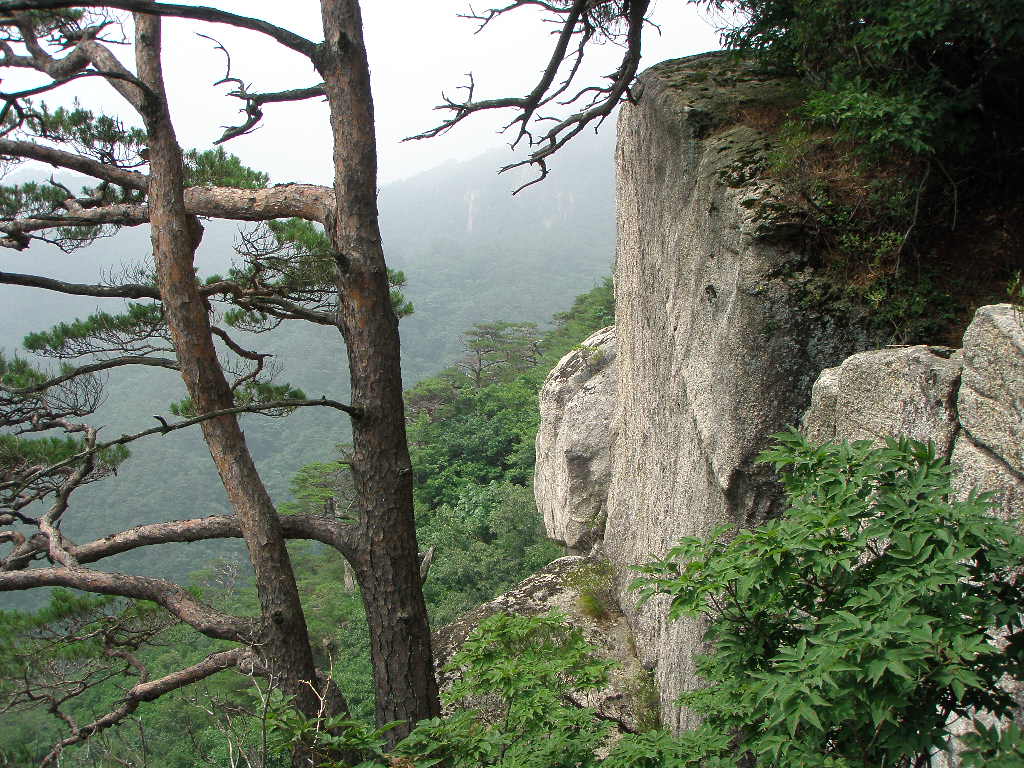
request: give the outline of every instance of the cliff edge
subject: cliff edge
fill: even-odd
[[[697,685],[693,659],[702,649],[703,626],[696,619],[666,623],[664,605],[655,600],[640,609],[626,587],[633,575],[629,568],[666,552],[680,537],[706,534],[719,524],[753,525],[778,511],[780,496],[771,474],[753,463],[775,432],[799,420],[818,372],[866,345],[864,334],[843,319],[805,306],[800,281],[808,264],[795,239],[800,225],[778,201],[782,193],[756,171],[770,146],[768,136],[744,118],[786,99],[787,83],[765,77],[723,55],[712,54],[665,62],[643,74],[638,102],[622,109],[616,154],[618,227],[615,276],[618,384],[612,425],[613,441],[604,550],[618,573],[622,605],[639,639],[644,664],[655,669],[663,704],[662,721],[678,730],[693,725],[692,715],[671,704],[680,693]]]

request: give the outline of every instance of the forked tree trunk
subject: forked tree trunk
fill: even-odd
[[[397,318],[393,312],[379,229],[376,201],[377,168],[372,96],[358,0],[321,0],[325,39],[315,63],[326,84],[334,146],[336,213],[327,228],[336,256],[339,299],[338,323],[347,345],[353,404],[364,414],[353,422],[353,473],[360,524],[360,542],[353,566],[361,588],[370,630],[377,722],[407,721],[389,734],[392,743],[406,734],[416,721],[440,714],[427,617],[420,583],[412,499],[412,471],[405,435]]]
[[[166,103],[160,59],[160,17],[135,14],[138,76],[154,94],[143,98],[143,114],[148,132],[150,169],[149,200],[153,252],[163,308],[186,387],[199,413],[233,407],[233,398],[212,342],[207,305],[200,295],[193,267],[194,253],[203,232],[196,218],[186,213],[183,197],[182,158]],[[255,467],[236,417],[232,415],[202,421],[202,430],[230,502],[238,518],[254,570],[261,607],[261,636],[253,639],[255,649],[265,663],[275,685],[296,698],[298,709],[308,715],[316,715],[319,704],[309,683],[317,679],[306,625],[290,561],[274,506]]]

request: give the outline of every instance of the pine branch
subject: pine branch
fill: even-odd
[[[96,571],[84,568],[52,567],[0,572],[0,592],[14,591],[46,586],[53,587],[66,587],[94,593],[118,596],[154,602],[182,621],[208,637],[239,642],[251,642],[254,628],[253,621],[229,615],[202,604],[181,586],[162,579]]]
[[[294,217],[321,222],[329,220],[334,210],[334,190],[318,185],[286,184],[259,190],[222,187],[192,187],[185,190],[185,201],[187,212],[192,215],[241,221],[263,221],[268,219]],[[23,250],[30,244],[32,232],[62,227],[111,225],[124,226],[138,226],[149,222],[149,208],[146,204],[114,203],[94,208],[81,209],[61,215],[41,215],[0,222],[0,230],[6,237],[0,238],[0,246]]]
[[[155,544],[178,543],[241,537],[240,525],[236,516],[213,515],[207,517],[163,522],[140,526],[80,545],[70,548],[70,552],[82,563],[92,563],[114,555]],[[284,535],[290,539],[306,539],[318,541],[334,548],[350,560],[358,547],[353,525],[341,523],[337,518],[317,515],[281,515],[280,519]]]
[[[159,367],[175,370],[179,370],[178,363],[173,360],[143,356],[126,356],[98,361],[74,368],[56,377],[22,388],[9,387],[0,383],[0,391],[13,395],[28,395],[44,391],[81,376],[128,365],[137,365]]]
[[[148,188],[148,177],[141,173],[126,170],[70,152],[26,141],[0,139],[0,155],[10,156],[36,160],[55,166],[77,171],[97,179],[110,182],[126,188],[144,191]]]
[[[155,285],[127,284],[112,286],[70,283],[50,278],[25,274],[0,272],[0,284],[15,285],[38,288],[73,295],[79,295],[106,298],[123,298],[138,299],[147,298],[159,300],[161,295]]]

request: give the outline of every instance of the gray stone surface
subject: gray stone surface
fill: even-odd
[[[960,355],[949,349],[937,347],[915,346],[863,352],[846,359],[840,366],[822,372],[812,390],[812,402],[803,419],[803,431],[812,442],[870,440],[881,446],[886,436],[905,435],[921,441],[933,440],[943,455],[949,456],[957,430],[956,402],[961,372]]]
[[[693,619],[666,623],[663,606],[655,600],[639,610],[625,586],[633,576],[628,567],[662,555],[684,535],[702,535],[721,523],[754,524],[778,507],[779,495],[771,476],[753,462],[772,434],[797,421],[809,402],[811,384],[823,368],[834,365],[857,349],[856,340],[831,318],[818,316],[801,303],[797,276],[805,267],[801,254],[786,245],[796,225],[776,188],[758,177],[767,143],[763,134],[737,116],[780,98],[782,86],[712,54],[660,64],[643,75],[639,103],[622,107],[617,150],[618,238],[615,275],[619,378],[613,429],[615,436],[604,548],[619,573],[622,603],[637,637],[643,663],[656,666],[665,724],[680,730],[694,724],[695,717],[671,704],[681,692],[698,685],[692,658],[701,651],[702,625]]]
[[[961,499],[973,490],[993,492],[999,514],[1009,520],[1024,521],[1024,330],[1009,304],[980,307],[965,333],[962,350],[920,346],[872,351],[854,355],[835,368],[824,370],[813,388],[812,402],[803,419],[803,430],[811,441],[870,439],[880,444],[886,437],[907,436],[935,443],[941,455],[951,459],[953,490]]]
[[[964,336],[962,385],[959,392],[957,406],[962,430],[953,451],[954,487],[961,496],[974,488],[995,492],[1000,514],[1007,519],[1024,520],[1024,328],[1009,304],[980,307]]]
[[[536,441],[537,460],[534,487],[537,506],[543,517],[547,535],[576,552],[587,552],[601,536],[605,523],[607,490],[610,477],[610,429],[616,391],[616,337],[614,327],[608,327],[593,334],[576,349],[564,356],[547,377],[540,394],[541,419]]]
[[[955,495],[964,499],[972,490],[992,492],[996,512],[1004,519],[1024,523],[1024,478],[1008,470],[1007,462],[1003,457],[990,451],[976,443],[965,432],[961,432],[952,452],[951,461],[953,468],[952,484]]]
[[[619,723],[629,730],[636,730],[642,721],[651,717],[644,709],[651,704],[645,700],[643,682],[646,673],[636,656],[636,646],[629,625],[616,604],[609,602],[605,607],[608,613],[599,619],[584,614],[579,610],[580,586],[589,584],[594,578],[591,574],[602,569],[603,561],[581,556],[568,556],[556,560],[509,591],[435,632],[433,641],[439,684],[443,690],[451,684],[453,672],[443,669],[450,659],[482,620],[499,612],[528,616],[543,614],[555,610],[565,614],[570,625],[579,629],[586,640],[595,647],[595,656],[616,662],[617,667],[609,674],[609,684],[606,688],[577,695],[574,701],[581,706],[593,707],[600,715]],[[472,703],[486,712],[487,702]],[[609,583],[608,597],[613,597],[614,591]]]

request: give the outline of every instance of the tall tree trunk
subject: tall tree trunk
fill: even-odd
[[[370,628],[377,722],[407,721],[390,733],[392,743],[407,734],[416,721],[440,714],[428,623],[420,582],[412,498],[412,471],[405,435],[397,316],[393,312],[378,223],[376,199],[377,167],[372,96],[358,0],[321,0],[325,39],[315,63],[326,84],[334,143],[336,210],[327,227],[335,252],[339,298],[338,324],[347,344],[353,403],[364,414],[353,422],[353,472],[360,523],[359,552],[353,564],[361,589]]]
[[[139,77],[153,93],[144,99],[143,112],[148,133],[150,169],[149,198],[153,253],[164,311],[187,390],[199,413],[233,407],[233,397],[216,354],[211,335],[207,305],[199,293],[192,260],[203,231],[197,219],[185,213],[182,160],[167,106],[160,60],[160,18],[136,13],[136,54]],[[316,715],[319,703],[308,682],[315,684],[316,674],[307,629],[290,561],[276,511],[255,467],[235,415],[202,421],[204,436],[232,506],[238,517],[254,570],[261,607],[262,631],[253,644],[279,687],[295,698],[297,707],[307,715]]]

